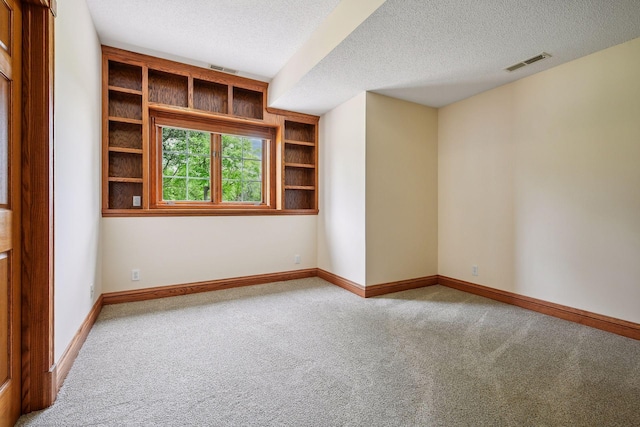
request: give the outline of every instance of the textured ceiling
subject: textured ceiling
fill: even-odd
[[[262,79],[271,79],[309,37],[314,30],[341,1],[339,0],[136,0],[86,0],[102,44],[173,59],[187,59],[200,65],[213,64],[237,70]]]
[[[640,36],[640,0],[487,0],[479,1],[457,0],[388,0],[312,70],[294,87],[274,102],[274,106],[318,114],[325,112],[361,92],[367,90],[435,107],[439,107],[540,71]],[[553,57],[510,73],[502,71],[506,67],[545,51]]]
[[[305,71],[303,76],[270,102],[274,107],[316,114],[322,114],[359,93],[367,90],[436,107],[447,104],[640,36],[640,0],[387,0],[323,58]],[[184,0],[87,0],[101,40],[105,44],[160,56],[189,59],[240,70],[246,74],[273,78],[294,54],[312,48],[306,41],[340,1],[336,0]],[[502,70],[506,67],[545,51],[553,57],[511,73]],[[362,0],[342,0],[354,4]]]

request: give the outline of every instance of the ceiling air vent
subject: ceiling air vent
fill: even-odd
[[[216,65],[211,64],[210,67],[210,68],[214,70],[231,74],[237,74],[238,72],[238,70],[231,69]]]
[[[512,72],[516,70],[544,59],[552,56],[544,51],[540,54],[515,64],[506,68],[505,67],[505,71]]]

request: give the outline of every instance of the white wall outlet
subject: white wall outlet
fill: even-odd
[[[131,274],[131,280],[134,281],[139,281],[140,279],[140,269],[132,269]]]
[[[90,297],[93,301],[94,296],[95,288],[94,290],[94,285],[92,282],[90,285]]]
[[[294,263],[296,264],[300,264],[301,262],[301,256],[299,255],[294,255]]]
[[[473,265],[472,268],[472,275],[474,276],[478,276],[479,274],[479,270],[477,265]]]
[[[141,205],[141,196],[133,196],[133,200],[132,203],[133,207],[140,207]]]

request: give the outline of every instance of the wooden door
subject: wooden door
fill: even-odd
[[[20,414],[21,385],[20,364],[20,252],[20,151],[21,131],[20,127],[21,113],[21,43],[22,33],[20,0],[0,0],[0,426],[13,426]]]

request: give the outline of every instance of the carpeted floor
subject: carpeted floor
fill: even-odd
[[[640,426],[640,342],[439,286],[434,286],[365,300],[316,278],[136,303],[105,306],[69,374],[53,408],[21,417],[20,426]]]

